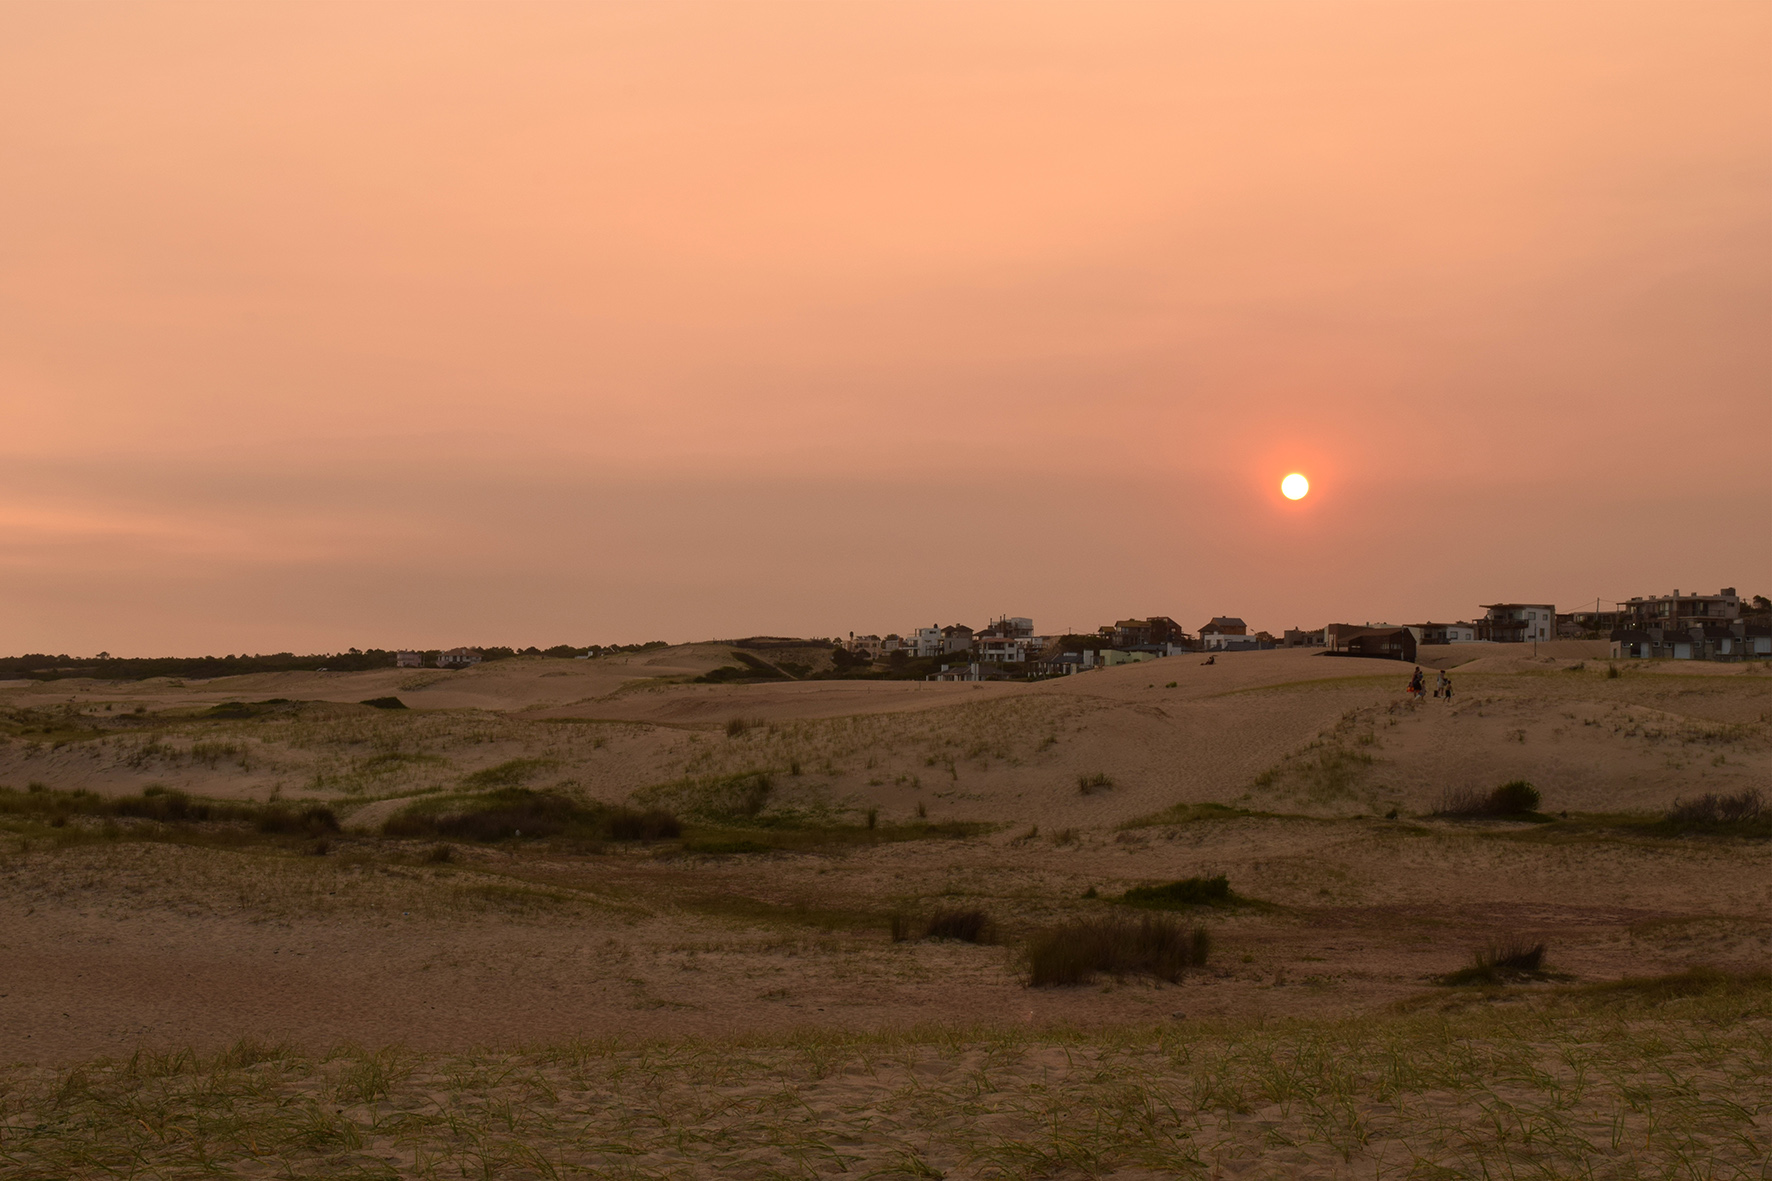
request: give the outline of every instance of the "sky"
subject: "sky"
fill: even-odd
[[[1164,3],[40,4],[0,5],[0,653],[198,654],[864,633],[1024,614],[1046,633],[1161,613],[1191,629],[1222,613],[1264,628],[1467,619],[1494,600],[1578,604],[1681,589],[1772,594],[1772,9],[1765,3]],[[1313,481],[1303,502],[1278,494],[1292,470]]]

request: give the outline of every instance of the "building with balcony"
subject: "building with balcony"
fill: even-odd
[[[1677,588],[1669,595],[1634,597],[1618,604],[1613,626],[1629,630],[1640,630],[1649,628],[1680,629],[1740,619],[1742,612],[1741,600],[1734,588],[1725,588],[1713,595],[1689,594],[1684,596]]]
[[[1521,642],[1548,641],[1556,638],[1556,614],[1552,604],[1497,603],[1483,606],[1486,612],[1485,616],[1475,622],[1476,640],[1496,642]]]

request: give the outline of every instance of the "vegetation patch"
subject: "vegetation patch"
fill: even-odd
[[[1537,789],[1526,780],[1514,780],[1503,784],[1486,793],[1474,788],[1452,788],[1443,792],[1433,815],[1458,818],[1473,818],[1482,817],[1524,819],[1548,822],[1551,818],[1538,813],[1541,796]]]
[[[847,849],[918,840],[964,840],[991,832],[995,826],[982,822],[917,822],[895,825],[836,825],[798,822],[788,817],[768,817],[770,823],[753,827],[709,827],[690,830],[682,847],[685,853],[710,853],[727,854],[776,852],[829,853]]]
[[[1765,807],[1763,794],[1757,789],[1749,788],[1733,794],[1707,793],[1692,800],[1678,801],[1654,827],[1667,835],[1708,834],[1759,837],[1772,837],[1772,811]]]
[[[749,653],[734,649],[728,654],[739,663],[719,667],[693,679],[693,683],[722,684],[794,679],[789,673]]]
[[[554,765],[554,760],[543,758],[517,758],[471,773],[465,777],[464,782],[468,787],[514,787],[522,785],[535,775]]]
[[[1184,825],[1197,822],[1238,819],[1252,817],[1275,817],[1276,813],[1252,811],[1209,802],[1195,804],[1179,803],[1161,811],[1132,819],[1121,824],[1119,828],[1123,830],[1170,825]]]
[[[1772,990],[1772,971],[1730,972],[1707,966],[1697,966],[1681,972],[1648,977],[1626,977],[1620,980],[1575,986],[1571,991],[1584,998],[1599,1000],[1607,1004],[1631,1003],[1647,1006],[1657,1006],[1684,999],[1701,997],[1762,995]]]
[[[1175,984],[1189,969],[1205,965],[1212,944],[1209,932],[1201,926],[1188,930],[1181,922],[1164,916],[1148,915],[1136,921],[1104,914],[1052,927],[1033,935],[1023,951],[1029,987],[1056,987],[1089,984],[1103,974],[1121,977],[1140,974]]]
[[[409,708],[396,696],[385,696],[362,700],[360,704],[380,709],[401,710]]]
[[[955,941],[985,945],[995,943],[997,936],[996,924],[985,911],[974,908],[939,909],[929,917],[924,929],[924,938]]]
[[[1159,885],[1134,887],[1128,890],[1117,900],[1124,904],[1147,909],[1183,909],[1201,906],[1228,907],[1244,901],[1230,889],[1226,875],[1222,874],[1210,877],[1192,877]]]
[[[1513,937],[1474,951],[1471,963],[1466,967],[1437,978],[1437,983],[1447,986],[1480,986],[1493,987],[1563,978],[1549,971],[1545,966],[1546,944]]]
[[[141,795],[105,797],[86,790],[58,791],[34,784],[24,793],[0,786],[0,814],[75,832],[71,822],[79,817],[106,821],[104,835],[111,838],[133,835],[153,839],[171,832],[205,831],[237,841],[249,833],[316,839],[338,834],[342,826],[332,809],[317,805],[299,806],[278,802],[200,800],[180,791],[150,785]],[[117,827],[116,820],[150,822],[144,825]]]
[[[539,839],[562,836],[587,840],[642,841],[675,839],[682,831],[677,817],[660,809],[639,810],[582,803],[562,793],[518,788],[507,788],[465,801],[421,801],[393,815],[384,822],[382,835],[393,838],[450,838],[463,841],[494,842],[510,839]]]

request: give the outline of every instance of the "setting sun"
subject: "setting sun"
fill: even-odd
[[[1306,496],[1310,487],[1308,479],[1304,475],[1297,473],[1293,473],[1284,477],[1281,484],[1281,490],[1287,498],[1296,501]]]

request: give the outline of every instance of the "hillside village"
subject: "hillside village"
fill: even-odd
[[[1611,606],[1558,613],[1554,604],[1505,602],[1481,605],[1484,615],[1468,621],[1396,624],[1386,622],[1330,623],[1316,629],[1254,630],[1239,616],[1215,616],[1192,632],[1167,616],[1122,619],[1087,634],[1038,634],[1031,617],[1001,616],[979,631],[961,624],[912,628],[903,633],[851,635],[835,643],[855,662],[907,666],[913,661],[940,663],[927,677],[936,680],[972,680],[1058,676],[1189,653],[1217,654],[1281,648],[1319,648],[1330,654],[1413,661],[1421,645],[1531,643],[1565,639],[1609,640],[1612,657],[1621,659],[1738,660],[1772,656],[1772,601],[1761,595],[1745,601],[1728,586],[1715,594],[1671,594],[1634,597]]]

